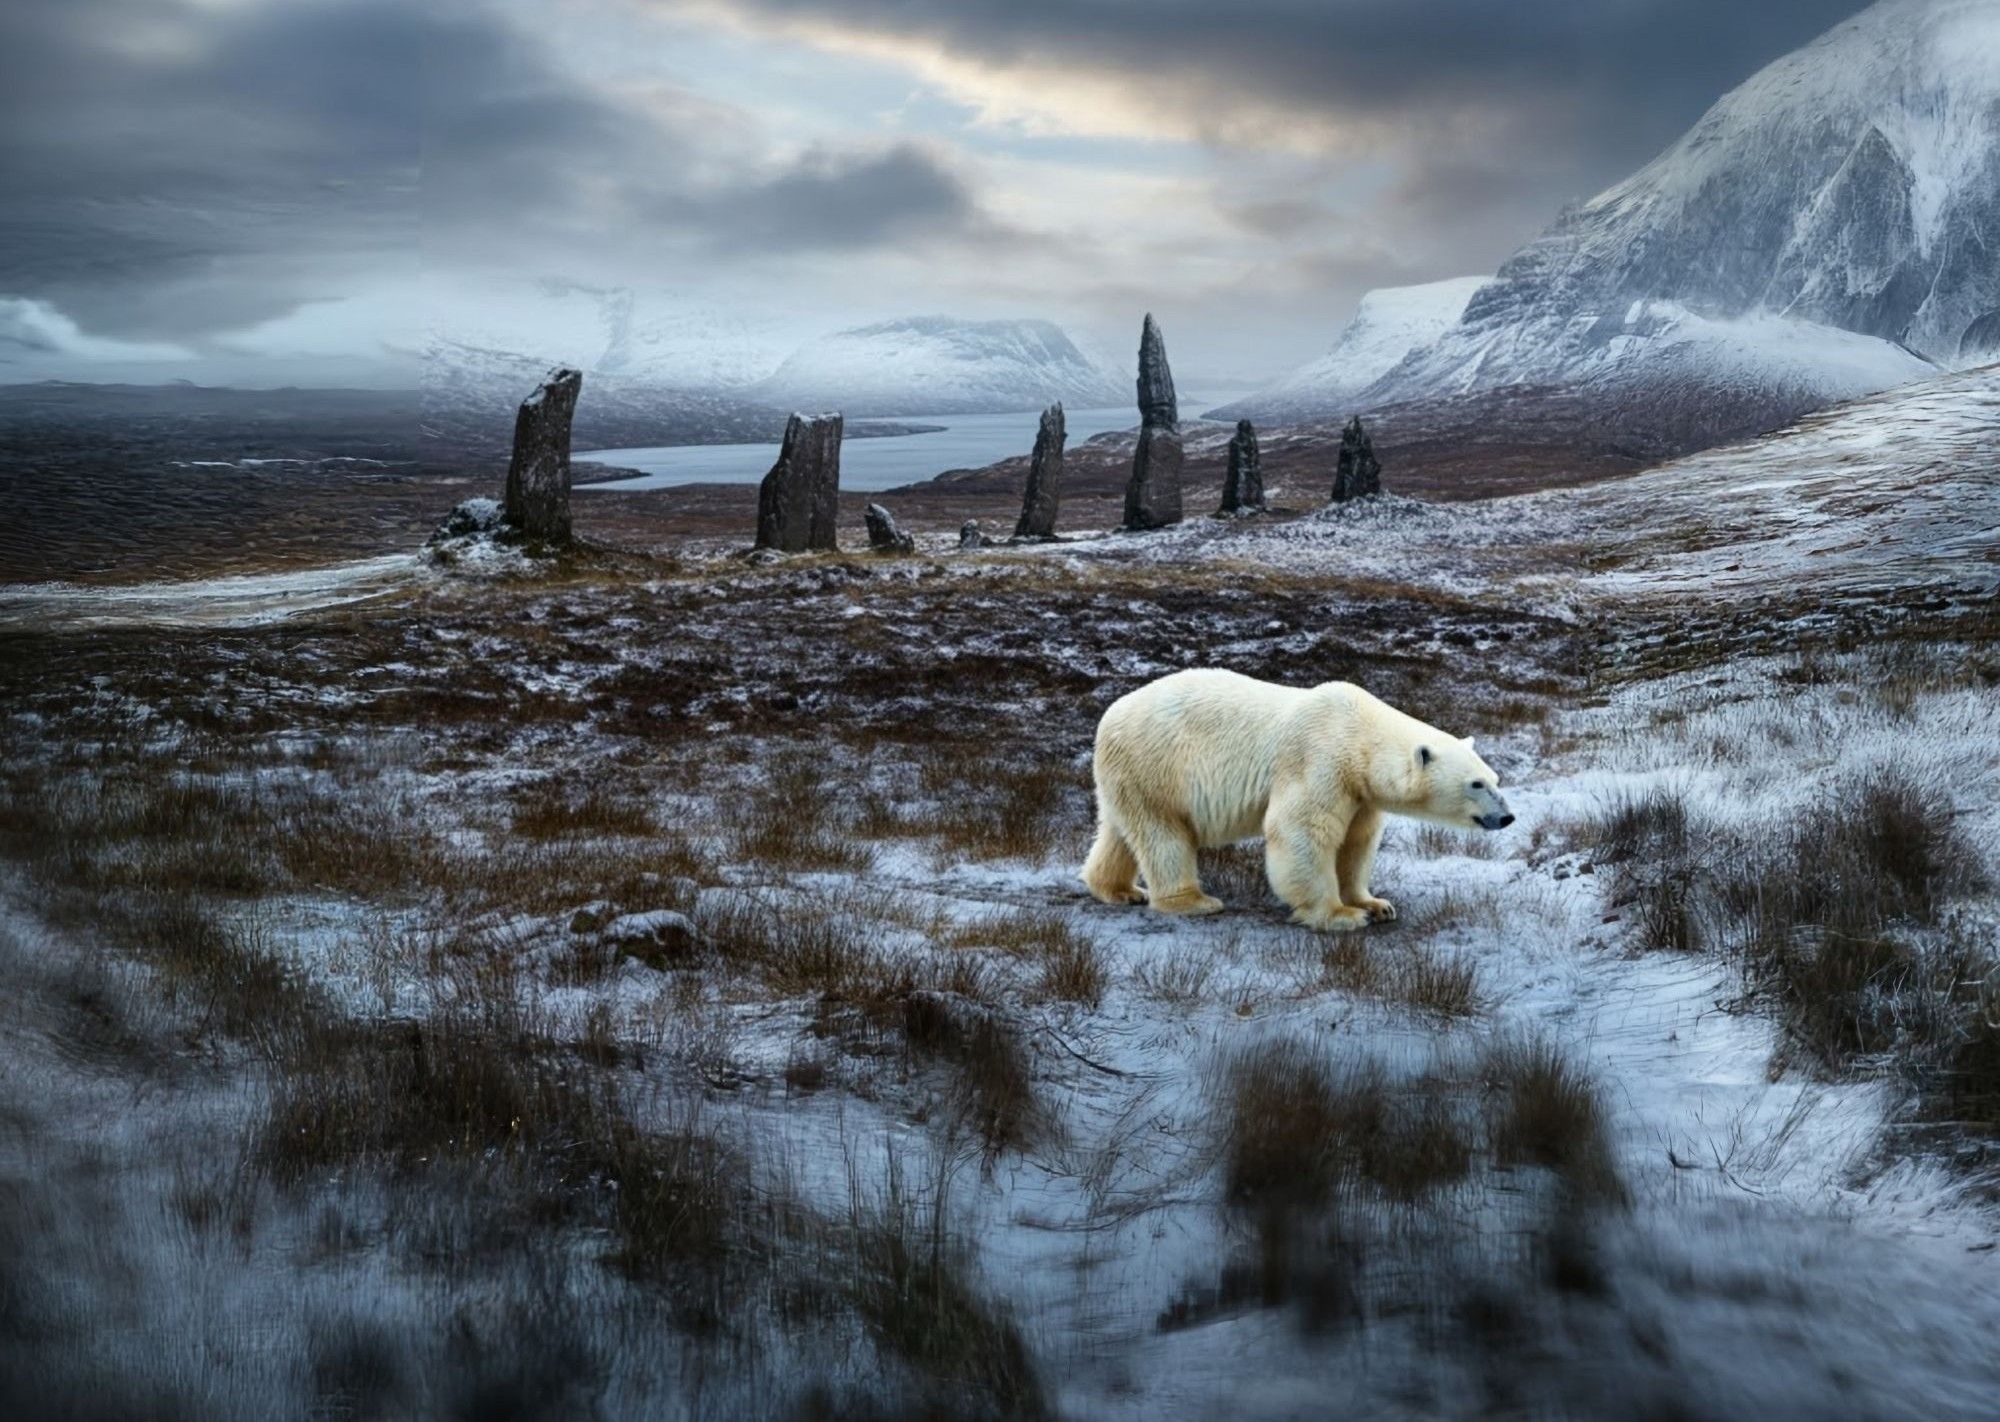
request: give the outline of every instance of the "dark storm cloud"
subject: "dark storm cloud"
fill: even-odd
[[[440,30],[426,74],[422,205],[426,244],[494,263],[527,254],[538,244],[577,244],[615,262],[627,248],[652,251],[677,241],[715,255],[854,249],[929,234],[976,236],[993,229],[964,181],[930,150],[907,142],[884,148],[815,149],[787,162],[772,162],[746,116],[670,89],[618,99],[591,92],[540,62],[522,36],[461,19]]]
[[[620,252],[675,243],[726,251],[842,249],[942,232],[977,234],[989,226],[961,178],[922,146],[815,151],[787,164],[769,161],[748,121],[665,91],[634,99],[605,94],[549,65],[532,37],[475,0],[438,6],[397,0],[279,0],[221,7],[180,0],[10,0],[0,11],[0,296],[48,301],[93,335],[196,341],[282,314],[430,262],[615,262]]]
[[[0,14],[0,173],[7,203],[0,221],[0,293],[49,300],[93,331],[124,336],[195,336],[282,314],[308,299],[337,294],[345,279],[413,250],[410,198],[416,163],[415,105],[422,26],[405,5],[357,1],[214,10],[170,0],[11,0]]]
[[[1491,261],[1561,206],[1627,174],[1680,134],[1719,95],[1773,57],[1802,44],[1860,7],[1855,0],[1246,0],[952,0],[729,0],[740,12],[767,20],[798,20],[936,44],[954,59],[1005,67],[1055,65],[1049,89],[1059,100],[1063,71],[1120,76],[1178,126],[1190,123],[1221,147],[1283,140],[1287,126],[1332,122],[1404,170],[1398,202],[1411,219],[1447,218]],[[1252,228],[1303,226],[1291,193],[1238,203],[1231,215]]]

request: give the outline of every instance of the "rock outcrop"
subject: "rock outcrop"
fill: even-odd
[[[1266,508],[1259,447],[1253,423],[1245,418],[1237,422],[1236,431],[1229,444],[1227,468],[1219,512],[1227,514],[1259,512]]]
[[[780,455],[760,485],[755,548],[787,552],[836,550],[836,519],[843,420],[840,414],[810,416],[794,413],[787,422]]]
[[[555,367],[518,409],[503,502],[504,520],[527,537],[547,542],[567,542],[571,535],[570,493],[571,489],[570,455],[572,422],[582,382],[582,372],[569,368]]]
[[[1041,415],[1021,513],[1014,536],[1020,539],[1050,540],[1054,538],[1060,497],[1066,437],[1065,419],[1062,404],[1058,402],[1045,409]]]
[[[961,527],[959,537],[959,548],[964,549],[975,549],[987,546],[990,540],[980,527],[976,520],[967,520]]]
[[[1331,496],[1331,502],[1340,503],[1380,493],[1380,465],[1374,453],[1371,440],[1358,415],[1351,418],[1343,431]]]
[[[869,503],[863,512],[871,550],[884,554],[904,554],[914,552],[915,546],[913,537],[899,528],[889,510],[876,503]]]
[[[1124,527],[1130,530],[1154,529],[1177,523],[1182,519],[1181,477],[1182,451],[1176,396],[1161,333],[1150,312],[1144,318],[1140,348],[1137,396],[1142,425],[1126,493]]]

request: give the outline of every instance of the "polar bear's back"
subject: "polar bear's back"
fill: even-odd
[[[1096,773],[1101,797],[1143,802],[1150,812],[1185,820],[1203,845],[1221,845],[1259,834],[1282,747],[1298,715],[1319,703],[1367,693],[1340,684],[1301,690],[1218,669],[1181,671],[1145,685],[1114,702],[1100,721],[1096,743]]]

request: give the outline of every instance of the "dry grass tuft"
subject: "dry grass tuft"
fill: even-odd
[[[1502,1165],[1526,1164],[1546,1167],[1585,1198],[1616,1202],[1625,1198],[1597,1090],[1588,1077],[1552,1043],[1535,1039],[1503,1039],[1489,1046],[1477,1070],[1488,1089],[1490,1145],[1495,1162]]]
[[[947,992],[914,991],[903,1000],[903,1027],[909,1050],[918,1058],[944,1061],[956,1069],[955,1089],[961,1119],[968,1121],[985,1142],[989,1152],[1029,1147],[1044,1131],[1044,1114],[1034,1091],[1027,1051],[1014,1025],[987,1006]]]

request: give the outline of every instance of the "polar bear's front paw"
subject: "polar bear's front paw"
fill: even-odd
[[[1371,922],[1386,922],[1396,920],[1398,916],[1396,908],[1392,902],[1382,898],[1369,896],[1358,899],[1354,906],[1363,909]]]
[[[1219,912],[1225,907],[1221,901],[1197,889],[1187,889],[1151,900],[1151,907],[1162,912],[1186,915],[1204,915]]]
[[[1368,923],[1370,914],[1364,909],[1344,905],[1325,905],[1298,909],[1292,916],[1293,922],[1318,931],[1343,932],[1360,929]]]

